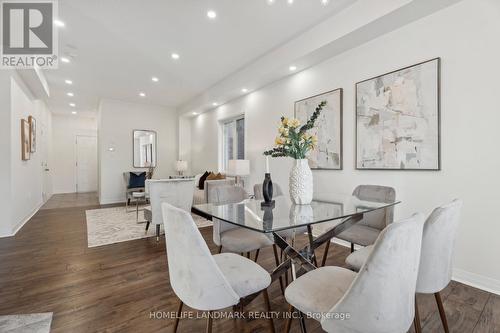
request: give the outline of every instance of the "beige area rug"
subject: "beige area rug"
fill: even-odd
[[[86,211],[88,248],[105,245],[155,236],[156,230],[155,225],[150,225],[149,229],[146,233],[145,229],[146,223],[136,223],[136,211],[130,207],[128,213],[124,207],[114,207]],[[199,216],[192,214],[195,224],[200,228],[211,226],[212,222]],[[139,222],[144,220],[143,211],[139,211]],[[161,226],[161,232],[163,235],[163,226]]]
[[[0,316],[0,332],[5,333],[49,333],[51,325],[53,313],[36,313],[32,314],[10,315]]]

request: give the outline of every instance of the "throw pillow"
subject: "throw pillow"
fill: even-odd
[[[215,173],[210,173],[208,177],[206,178],[207,182],[209,180],[216,180],[217,178],[217,174]]]
[[[130,176],[129,181],[128,188],[144,188],[145,186],[146,172],[137,173],[135,172],[130,172]]]

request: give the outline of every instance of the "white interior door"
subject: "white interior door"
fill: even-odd
[[[76,163],[77,173],[76,192],[92,192],[97,191],[97,137],[93,136],[76,136],[76,151],[77,156]]]

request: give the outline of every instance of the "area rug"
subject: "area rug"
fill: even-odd
[[[0,316],[0,332],[5,333],[49,333],[53,314],[51,313],[37,313],[33,314],[10,315]]]
[[[90,248],[105,245],[155,236],[156,232],[155,225],[151,225],[146,233],[145,229],[146,223],[137,223],[136,218],[136,211],[131,209],[127,212],[125,207],[114,207],[86,211],[87,233],[88,247]],[[212,222],[199,216],[192,214],[195,224],[200,228],[211,226]],[[139,221],[144,220],[143,211],[139,211]],[[161,233],[163,233],[163,226],[161,226]]]

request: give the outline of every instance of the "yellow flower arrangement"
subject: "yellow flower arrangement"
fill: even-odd
[[[280,127],[278,129],[279,136],[275,140],[276,147],[268,151],[264,152],[264,155],[269,155],[273,157],[283,157],[288,156],[297,159],[304,159],[309,150],[313,149],[317,146],[318,138],[314,135],[308,133],[306,132],[314,127],[315,123],[323,108],[327,103],[326,101],[322,101],[317,107],[310,119],[305,124],[301,126],[301,122],[295,118],[291,118],[281,117]]]

